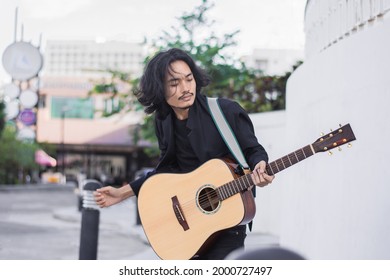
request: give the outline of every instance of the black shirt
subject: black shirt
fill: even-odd
[[[181,172],[185,173],[190,172],[199,167],[200,163],[199,159],[197,158],[191,145],[188,139],[188,135],[190,131],[187,127],[187,119],[181,120],[174,118],[174,130],[175,144],[176,158],[178,166]]]

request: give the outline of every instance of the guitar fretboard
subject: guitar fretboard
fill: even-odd
[[[301,161],[315,154],[310,144],[304,147],[293,152],[270,163],[266,167],[266,171],[268,175],[273,175]],[[249,188],[254,185],[251,174],[246,174],[217,188],[216,190],[218,197],[220,201],[224,200],[236,194]]]
[[[299,162],[313,155],[314,155],[314,153],[310,145],[308,145],[291,153],[270,163],[266,166],[266,171],[268,175],[273,175]]]
[[[221,201],[230,197],[240,192],[245,190],[254,185],[254,183],[250,174],[247,174],[242,176],[219,187],[216,190],[219,200]]]

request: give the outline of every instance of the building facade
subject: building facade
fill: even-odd
[[[106,94],[91,95],[90,91],[96,83],[111,83],[112,76],[109,71],[120,71],[128,74],[134,78],[141,73],[144,55],[141,44],[122,42],[112,42],[98,43],[91,41],[48,41],[44,53],[45,63],[40,82],[40,94],[37,117],[37,141],[55,144],[57,148],[58,171],[64,173],[69,177],[77,177],[81,172],[88,178],[95,178],[106,183],[117,184],[130,180],[138,168],[138,164],[142,162],[142,142],[135,143],[134,136],[143,120],[143,113],[130,109],[125,113],[115,114],[110,117],[105,117],[121,108],[119,98]],[[118,82],[118,92],[131,92],[128,84]]]
[[[253,50],[252,54],[244,57],[243,56],[242,60],[248,68],[252,68],[257,70],[261,70],[265,75],[278,76],[276,75],[283,76],[287,72],[292,72],[292,66],[298,62],[303,60],[304,56],[303,50],[285,49],[262,49],[258,48]]]
[[[87,41],[48,41],[45,48],[45,67],[43,71],[43,75],[53,77],[53,76],[64,77],[79,77],[94,78],[109,77],[109,73],[105,70],[112,70],[126,72],[133,76],[139,76],[142,70],[142,65],[144,57],[143,47],[140,43],[135,43],[112,41],[103,42]]]

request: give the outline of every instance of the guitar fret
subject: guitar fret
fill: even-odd
[[[224,189],[226,196],[227,199],[229,196],[228,188],[228,184],[226,184]]]
[[[229,183],[227,185],[226,183],[226,188],[225,189],[227,198],[228,197],[230,197],[230,192],[228,191],[230,191],[229,187]]]
[[[282,168],[279,168],[280,162],[282,162],[282,165],[284,164],[283,163],[280,158],[278,161],[277,159],[277,163],[279,170],[280,171],[284,169],[283,166],[281,166],[280,167]]]
[[[239,192],[245,189],[245,187],[243,187],[242,177],[241,177],[237,180],[237,184],[238,190],[237,188],[238,192]]]
[[[234,181],[233,180],[230,184],[230,189],[231,195],[230,196],[234,195],[235,193]]]
[[[305,153],[304,149],[302,149],[303,155],[304,155],[306,160],[307,157]]]
[[[232,184],[231,186],[232,183],[231,182],[229,183],[228,184],[229,197],[233,195],[233,192],[231,188],[232,188]]]
[[[233,185],[234,194],[238,193],[240,189],[238,185],[238,184],[237,180],[234,180],[232,185]]]
[[[300,161],[298,157],[297,156],[296,152],[293,152],[293,153],[295,156],[297,160],[298,163]]]
[[[216,191],[218,199],[221,201],[224,199],[221,193],[221,188],[216,188]]]
[[[225,200],[227,198],[226,191],[226,185],[224,185],[220,188],[222,188],[222,190],[224,198]]]
[[[224,185],[223,189],[224,195],[225,200],[228,196],[226,190],[226,185]]]
[[[268,166],[272,174],[268,174],[271,175],[275,174],[275,171],[273,169],[271,164],[269,164],[268,163],[267,168]]]
[[[221,200],[224,200],[242,191],[247,189],[251,186],[255,184],[254,183],[251,178],[251,174],[247,174],[245,175],[240,177],[221,186],[216,189],[218,198]]]
[[[290,167],[292,164],[288,156],[286,156],[284,157],[285,161],[286,168]]]
[[[306,158],[303,153],[303,151],[304,150],[300,149],[297,154],[300,161],[305,159]]]
[[[306,146],[305,149],[307,150],[308,156],[310,156],[314,154],[313,151],[310,146]]]
[[[232,188],[231,184],[233,183],[229,182],[228,185],[228,190],[229,198],[232,194],[232,191],[231,186]]]
[[[295,164],[299,162],[298,158],[296,157],[295,153],[291,153],[289,154],[291,158],[290,158],[292,163]]]
[[[236,193],[235,188],[235,181],[232,181],[231,184],[231,196],[235,194]]]
[[[293,165],[293,164],[290,159],[288,154],[287,157],[287,158],[290,164],[290,166]]]
[[[279,171],[280,171],[276,162],[274,162],[274,164],[275,166],[279,173]]]
[[[281,160],[285,170],[286,167],[284,161],[285,158],[283,156],[282,160]]]
[[[237,180],[234,181],[235,187],[235,193],[238,193],[240,190],[240,186],[238,185],[239,181]]]
[[[248,188],[253,184],[249,181],[248,177],[251,175],[246,175],[244,176],[248,183]]]
[[[245,176],[241,177],[242,179],[243,185],[244,183],[244,188],[247,189],[251,186],[250,182],[248,178],[249,175],[250,177],[250,174],[246,174],[248,175],[243,175]]]
[[[216,192],[219,200],[222,201],[223,200],[223,196],[221,194],[220,188],[216,188]]]

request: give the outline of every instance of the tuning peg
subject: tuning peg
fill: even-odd
[[[338,150],[341,151],[342,151],[341,147],[338,147]]]
[[[328,151],[329,156],[333,155],[334,154],[330,151]]]
[[[321,131],[320,136],[324,136],[325,134],[326,133],[322,132]]]
[[[339,125],[340,129],[342,126],[340,123]]]
[[[352,147],[352,144],[350,143],[348,143],[347,147],[350,148]]]

